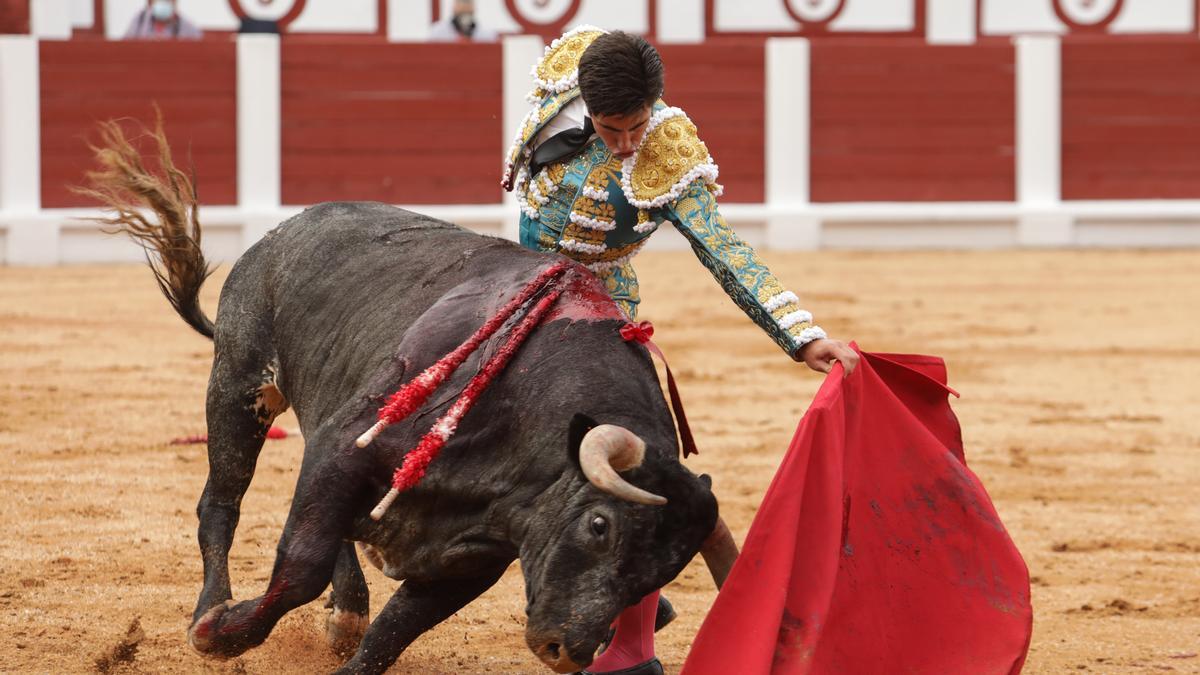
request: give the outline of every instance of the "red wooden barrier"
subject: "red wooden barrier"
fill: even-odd
[[[1144,39],[1066,39],[1062,46],[1062,193],[1064,199],[1143,199],[1200,198],[1200,43],[1193,38],[1148,38]]]
[[[763,40],[748,40],[692,45],[658,45],[665,67],[665,101],[683,109],[696,124],[699,132],[720,168],[719,182],[726,188],[721,202],[760,203],[765,201],[765,49]]]
[[[93,203],[70,192],[68,186],[81,184],[84,172],[94,166],[86,142],[95,140],[95,122],[119,117],[130,117],[152,124],[154,101],[161,107],[177,165],[186,170],[190,157],[195,169],[201,203],[209,205],[236,205],[236,50],[233,41],[221,40],[193,42],[105,42],[88,40],[68,42],[48,41],[40,42],[41,140],[41,191],[43,208],[89,206]]]
[[[0,34],[28,34],[30,30],[29,0],[0,0]]]
[[[497,203],[501,201],[500,179],[505,139],[512,132],[502,129],[502,57],[500,44],[423,45],[307,40],[297,43],[286,37],[282,49],[282,201],[287,204],[306,204],[327,200],[361,199],[410,204]]]
[[[845,40],[812,42],[811,133],[811,200],[818,202],[863,201],[1012,201],[1015,197],[1015,51],[1011,43],[964,46],[931,46],[915,40]]]

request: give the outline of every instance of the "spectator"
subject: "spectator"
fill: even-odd
[[[176,0],[147,0],[147,6],[134,17],[124,37],[126,39],[168,40],[177,39],[198,39],[202,37],[202,31],[194,24],[182,17],[178,11]]]
[[[473,0],[455,0],[452,18],[434,23],[430,30],[429,41],[434,42],[462,42],[466,41],[487,42],[493,42],[497,40],[497,32],[479,26],[475,17]]]

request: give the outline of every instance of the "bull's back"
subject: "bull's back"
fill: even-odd
[[[222,308],[240,296],[261,294],[266,297],[284,392],[298,412],[323,416],[356,395],[389,364],[408,328],[449,290],[473,278],[485,283],[490,274],[511,274],[514,268],[535,269],[545,258],[504,240],[478,235],[443,221],[387,205],[370,202],[336,202],[317,205],[286,221],[249,250],[236,265],[222,294]],[[445,326],[441,340],[466,338],[473,326]]]

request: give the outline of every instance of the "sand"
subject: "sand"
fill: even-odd
[[[764,256],[834,336],[856,339],[867,350],[937,354],[947,359],[970,465],[983,480],[1032,573],[1035,629],[1026,673],[1200,671],[1200,329],[1200,252],[980,252],[976,253],[774,253]],[[204,432],[203,402],[212,346],[175,317],[143,266],[92,266],[45,269],[0,268],[0,672],[87,672],[101,662],[114,672],[321,672],[338,667],[319,628],[325,612],[319,601],[288,614],[264,645],[228,662],[202,659],[186,645],[185,632],[201,578],[194,510],[206,473],[204,446],[168,446],[171,437]],[[791,362],[727,300],[690,253],[641,255],[644,310],[675,370],[703,453],[688,466],[713,475],[726,518],[740,541],[821,376]],[[523,644],[523,585],[515,565],[493,590],[414,643],[391,671],[419,673],[546,672]],[[235,598],[253,597],[264,589],[295,481],[302,440],[269,441],[246,499],[231,559]],[[659,652],[669,671],[677,671],[715,592],[698,559],[667,590],[681,617],[659,635]],[[396,584],[368,567],[373,612],[381,607]],[[203,298],[211,316],[227,265],[207,284]]]

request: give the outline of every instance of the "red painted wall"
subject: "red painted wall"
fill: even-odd
[[[161,107],[176,162],[182,169],[193,163],[203,205],[231,205],[237,203],[236,176],[236,44],[227,40],[171,43],[138,42],[44,41],[40,43],[41,139],[41,193],[43,208],[90,206],[93,202],[69,192],[69,186],[81,184],[84,172],[94,166],[87,141],[96,141],[95,122],[128,116],[152,124],[154,101]]]
[[[500,44],[421,45],[309,40],[297,41],[285,37],[282,49],[282,202],[297,205],[329,200],[377,200],[392,203],[425,204],[456,203],[498,203],[501,199],[500,181],[505,140],[513,132],[502,129],[502,57]]]
[[[1062,190],[1064,199],[1139,199],[1200,198],[1200,43],[1193,38],[1139,38],[1135,39],[1065,39],[1062,48]]]
[[[658,45],[665,67],[665,101],[684,110],[697,126],[700,138],[705,142],[720,170],[719,182],[726,188],[721,201],[727,203],[760,203],[765,200],[765,49],[763,40],[748,40],[694,45]]]
[[[0,0],[0,34],[28,34],[30,30],[30,13],[29,0]]]
[[[811,134],[811,199],[816,202],[872,201],[1012,201],[1015,197],[1015,50],[1009,42],[963,46],[930,46],[918,40],[846,40],[812,42]]]

